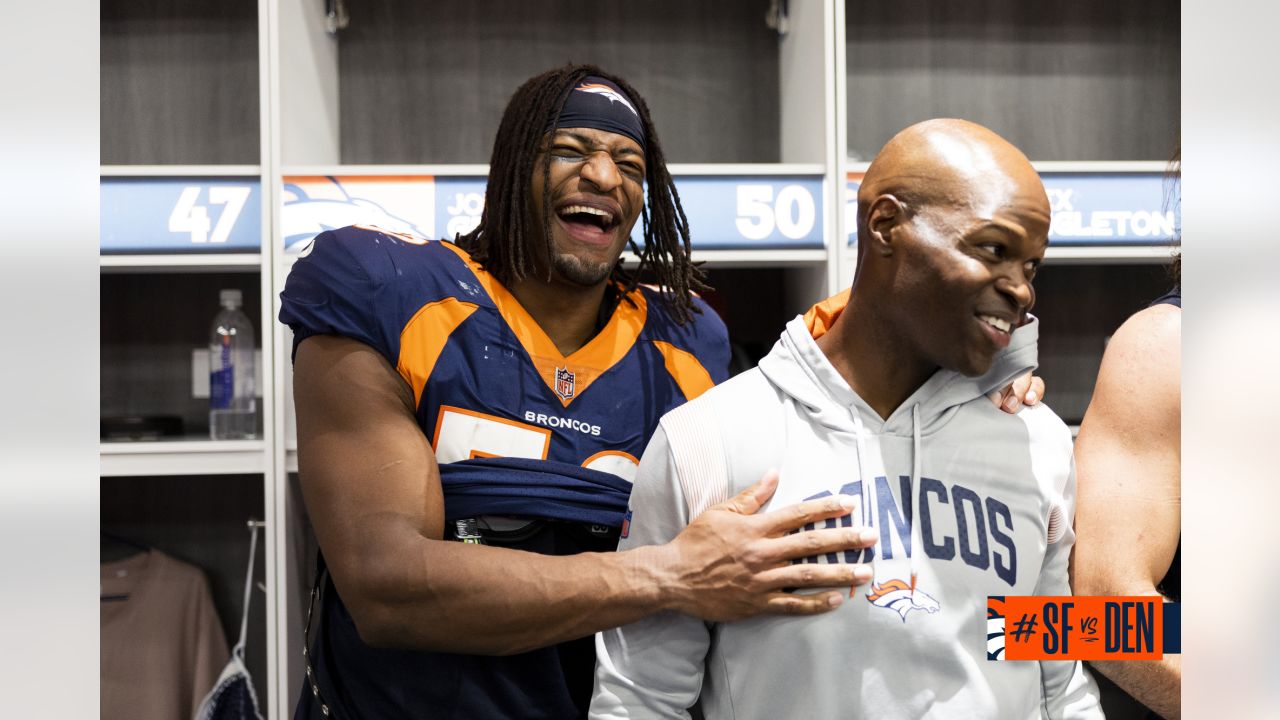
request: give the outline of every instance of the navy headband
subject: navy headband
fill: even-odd
[[[643,151],[646,147],[643,124],[632,102],[618,86],[609,80],[596,76],[587,76],[569,93],[555,126],[561,128],[586,127],[627,136],[639,144]]]

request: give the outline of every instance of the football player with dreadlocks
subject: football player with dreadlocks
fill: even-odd
[[[300,482],[324,561],[308,618],[307,683],[295,717],[384,718],[424,717],[583,718],[592,690],[593,633],[669,609],[719,621],[764,614],[818,615],[839,605],[844,591],[868,577],[864,566],[791,564],[791,558],[867,547],[876,535],[853,527],[790,532],[850,512],[852,500],[836,496],[756,515],[777,484],[774,474],[705,513],[668,545],[613,552],[630,519],[625,512],[637,461],[664,413],[726,378],[729,349],[724,325],[694,293],[705,286],[690,259],[689,229],[645,102],[624,80],[592,66],[568,66],[531,78],[510,99],[495,140],[483,216],[476,230],[447,243],[354,226],[320,234],[294,266],[283,292],[281,319],[293,329]],[[637,219],[644,219],[639,272],[625,273],[619,260]],[[658,291],[637,284],[640,275],[657,279]],[[792,588],[827,588],[811,595],[783,591]]]

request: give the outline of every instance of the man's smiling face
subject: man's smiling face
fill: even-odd
[[[540,228],[549,220],[551,247],[550,268],[559,279],[581,286],[594,286],[606,281],[621,254],[644,204],[645,154],[639,144],[627,136],[591,128],[559,128],[549,135],[533,171],[529,205],[535,227]],[[544,217],[544,193],[550,197],[551,218]],[[547,163],[548,177],[544,184],[543,163]]]
[[[920,353],[935,365],[973,376],[987,372],[997,352],[1009,345],[1012,330],[1023,323],[1036,298],[1032,283],[1046,248],[1050,216],[1045,191],[1036,176],[997,176],[982,184],[969,184],[955,190],[956,203],[915,209],[901,231],[903,263],[899,272],[901,310],[915,318],[904,330]]]

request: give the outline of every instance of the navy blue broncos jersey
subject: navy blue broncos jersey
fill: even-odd
[[[726,378],[730,351],[723,323],[700,299],[694,320],[682,326],[674,322],[657,292],[641,287],[621,299],[600,332],[580,350],[564,357],[512,294],[459,247],[371,228],[349,227],[320,234],[297,261],[282,293],[281,321],[293,328],[296,346],[314,334],[338,334],[358,340],[380,352],[414,392],[417,420],[440,462],[447,519],[481,513],[528,518],[537,521],[499,543],[552,555],[613,549],[638,459],[663,414]],[[590,699],[595,654],[592,637],[516,656],[500,658],[375,649],[364,644],[332,583],[326,583],[320,622],[313,630],[312,659],[325,700],[341,718],[583,718]],[[297,717],[308,717],[316,708],[308,686],[297,709]]]

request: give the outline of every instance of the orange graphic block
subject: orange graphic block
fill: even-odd
[[[1007,596],[988,598],[989,657],[1008,661],[1027,660],[1154,660],[1163,657],[1165,632],[1163,598],[1156,596],[1098,597],[1090,596],[1058,597],[1030,596]],[[1003,618],[1003,643],[1001,647],[1000,621]]]

